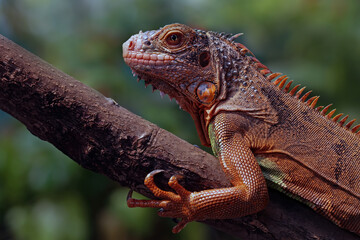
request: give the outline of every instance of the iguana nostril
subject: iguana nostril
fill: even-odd
[[[130,41],[128,46],[128,50],[134,50],[135,45],[133,41]]]

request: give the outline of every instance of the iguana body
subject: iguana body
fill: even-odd
[[[179,185],[175,176],[170,179],[169,184],[177,193],[162,191],[153,183],[153,176],[159,171],[154,171],[147,176],[145,183],[154,194],[162,200],[136,200],[129,197],[128,202],[129,207],[159,207],[163,209],[159,215],[183,219],[172,231],[178,232],[191,220],[235,218],[257,212],[265,208],[268,200],[265,178],[271,186],[303,202],[338,225],[360,235],[360,135],[357,131],[360,125],[350,128],[354,121],[346,122],[347,116],[340,120],[341,114],[333,116],[335,110],[328,112],[329,107],[315,107],[318,97],[308,98],[310,92],[302,95],[304,89],[290,88],[291,82],[286,83],[287,77],[270,71],[255,58],[249,54],[249,50],[242,45],[233,41],[238,35],[233,36],[196,30],[181,24],[172,24],[158,30],[138,34],[133,36],[123,45],[125,62],[146,82],[177,100],[181,108],[189,112],[193,118],[202,143],[207,146],[211,145],[233,187],[207,190],[199,192],[189,192]]]

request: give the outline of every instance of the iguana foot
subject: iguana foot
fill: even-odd
[[[132,189],[129,193],[127,199],[127,203],[128,207],[143,207],[160,208],[158,215],[164,217],[181,218],[181,220],[172,230],[173,233],[177,233],[181,231],[185,226],[189,222],[194,220],[194,213],[191,208],[190,197],[191,193],[179,184],[178,179],[182,177],[178,176],[172,176],[169,180],[168,184],[176,193],[171,192],[162,190],[155,185],[154,179],[154,175],[163,171],[164,170],[154,170],[147,175],[144,181],[144,183],[154,195],[154,196],[163,200],[140,200],[132,198]]]

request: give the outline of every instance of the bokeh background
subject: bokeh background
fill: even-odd
[[[0,33],[72,76],[115,100],[131,111],[194,144],[200,145],[191,118],[166,97],[162,100],[158,92],[152,93],[151,88],[144,88],[144,82],[137,83],[122,58],[122,43],[140,30],[156,29],[170,23],[178,22],[204,29],[234,33],[241,32],[246,34],[238,39],[253,51],[259,60],[272,70],[288,74],[295,82],[307,86],[317,95],[321,95],[320,104],[334,103],[339,111],[347,113],[356,118],[360,118],[360,59],[360,2],[356,0],[260,0],[254,1],[180,0],[0,0]],[[131,240],[150,239],[230,239],[233,238],[199,223],[191,223],[178,235],[171,234],[172,220],[159,218],[155,210],[127,209],[125,202],[127,190],[103,176],[83,169],[51,145],[31,135],[22,124],[7,114],[0,111],[0,240],[38,240],[127,239]]]

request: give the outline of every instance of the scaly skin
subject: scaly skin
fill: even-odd
[[[173,232],[178,232],[189,222],[194,220],[235,218],[257,212],[265,208],[268,201],[266,179],[269,185],[303,202],[338,225],[360,235],[360,140],[358,130],[360,125],[350,128],[354,121],[346,122],[347,116],[338,121],[343,114],[333,116],[334,110],[327,113],[329,106],[315,108],[318,97],[308,98],[310,92],[302,94],[304,88],[298,90],[298,85],[290,90],[291,82],[286,83],[287,77],[271,71],[258,61],[246,47],[233,41],[238,35],[232,36],[198,30],[179,24],[172,24],[155,31],[140,33],[131,37],[123,46],[123,54],[125,61],[137,75],[157,89],[176,99],[181,108],[189,112],[194,120],[200,139],[205,146],[211,145],[223,168],[232,183],[232,187],[194,192],[189,192],[178,183],[178,176],[173,176],[168,183],[177,194],[159,189],[153,181],[153,177],[159,170],[152,171],[145,179],[145,184],[160,200],[135,200],[129,193],[128,207],[144,207],[163,208],[159,215],[163,216],[182,219],[178,225],[174,227]]]

